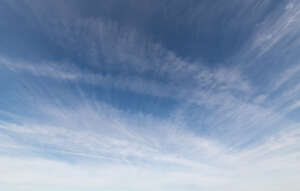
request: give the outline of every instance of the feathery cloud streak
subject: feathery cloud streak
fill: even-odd
[[[283,190],[299,190],[299,184],[295,177],[299,174],[299,109],[300,89],[298,48],[299,44],[299,6],[292,0],[277,4],[271,1],[260,1],[250,0],[246,2],[230,1],[230,5],[240,11],[233,13],[232,8],[217,2],[202,1],[198,3],[191,1],[184,3],[163,1],[150,3],[145,14],[139,13],[140,18],[132,17],[140,10],[146,10],[143,4],[133,1],[124,4],[114,1],[105,4],[101,1],[88,3],[55,1],[42,4],[37,1],[3,1],[0,5],[0,11],[4,19],[0,19],[1,50],[0,61],[0,99],[0,170],[5,173],[0,176],[1,188],[8,190],[208,190]],[[108,12],[98,10],[107,7]],[[211,15],[210,10],[214,10],[215,15]],[[161,16],[160,20],[154,16]]]

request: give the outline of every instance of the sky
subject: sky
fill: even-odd
[[[225,1],[217,0],[88,0],[53,0],[49,1],[27,0],[0,0],[0,190],[13,191],[241,191],[267,191],[300,191],[300,3],[296,0],[229,0]]]

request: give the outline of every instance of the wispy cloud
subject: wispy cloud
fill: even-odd
[[[276,14],[270,15],[263,24],[264,24],[264,27],[261,27],[256,36],[256,40],[254,40],[254,49],[259,48],[261,55],[268,51],[272,49],[272,48],[280,43],[289,43],[289,46],[291,46],[290,38],[294,38],[294,35],[297,35],[299,28],[299,19],[300,13],[300,9],[296,1],[288,1],[285,8],[278,11]]]
[[[30,53],[16,46],[0,45],[0,88],[4,93],[0,95],[0,132],[0,170],[0,189],[15,190],[171,190],[295,190],[300,189],[297,176],[300,172],[300,142],[299,121],[289,116],[289,112],[298,110],[300,97],[299,64],[299,5],[293,0],[273,5],[272,1],[261,1],[251,0],[246,2],[231,1],[230,5],[205,1],[195,4],[191,0],[187,3],[159,1],[150,2],[148,12],[133,20],[130,11],[119,13],[122,9],[117,2],[106,4],[108,12],[95,13],[90,6],[98,3],[87,4],[82,9],[79,2],[69,3],[56,1],[44,3],[33,1],[16,2],[4,0],[4,15],[14,21],[21,19],[27,27],[24,31],[30,39],[26,46]],[[145,2],[123,5],[135,13]],[[9,36],[17,26],[13,27],[8,26],[7,33],[0,31],[1,36]],[[184,48],[190,49],[200,53],[186,55]],[[151,20],[156,15],[161,16],[161,23]],[[208,55],[213,55],[221,60],[217,63]],[[156,112],[154,104],[161,105]],[[152,21],[156,27],[152,29]]]
[[[299,155],[299,134],[298,125],[292,126],[291,130],[281,132],[269,138],[260,145],[244,150],[238,150],[220,145],[216,140],[199,137],[183,128],[175,134],[169,132],[175,124],[168,126],[169,122],[159,127],[151,127],[152,123],[163,124],[154,120],[144,123],[144,129],[132,131],[135,127],[127,124],[126,119],[122,119],[122,115],[118,117],[118,112],[105,109],[105,115],[114,116],[110,118],[101,117],[102,112],[83,108],[83,110],[71,111],[64,111],[63,121],[58,119],[60,126],[53,126],[25,124],[19,125],[2,122],[0,127],[18,140],[22,137],[23,141],[17,141],[13,144],[22,147],[5,147],[16,151],[14,156],[1,157],[1,168],[8,173],[1,175],[1,182],[5,185],[29,185],[38,183],[52,187],[61,186],[72,189],[70,185],[77,186],[87,189],[120,189],[124,187],[135,190],[144,189],[146,184],[149,190],[154,189],[163,190],[169,187],[180,186],[184,189],[188,189],[191,184],[196,188],[219,189],[230,184],[237,185],[233,190],[248,189],[241,184],[249,184],[252,178],[257,177],[265,179],[274,170],[278,171],[279,175],[272,175],[272,180],[279,178],[286,173],[297,173],[300,169],[297,159]],[[63,162],[63,160],[54,161],[46,158],[37,157],[37,153],[43,153],[46,147],[48,148],[46,152],[64,156],[71,159],[77,158],[75,163]],[[255,187],[258,191],[262,185],[265,188],[273,189],[274,184],[270,185],[266,182],[262,182]],[[70,124],[73,119],[88,123],[75,126],[78,122],[74,121],[74,127]],[[292,177],[284,180],[292,183],[297,180]],[[275,186],[281,186],[287,182],[279,181]],[[19,155],[26,153],[26,158],[19,159]],[[154,131],[148,132],[148,128],[158,129]],[[141,121],[149,121],[142,117]],[[59,174],[53,178],[52,174]]]

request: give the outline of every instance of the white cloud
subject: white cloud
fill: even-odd
[[[291,0],[287,5],[284,12],[275,12],[278,14],[273,14],[268,17],[264,22],[262,26],[258,31],[253,42],[253,49],[260,49],[260,55],[264,54],[270,50],[279,43],[279,42],[288,38],[294,38],[300,28],[299,18],[300,14],[300,8],[295,0]],[[294,42],[298,42],[295,39]]]
[[[67,18],[62,20],[53,18],[39,23],[45,34],[59,45],[85,57],[88,62],[82,63],[87,69],[83,71],[76,67],[74,63],[58,61],[43,61],[37,64],[31,61],[0,57],[0,66],[9,71],[33,76],[41,81],[45,78],[57,81],[66,81],[78,85],[85,84],[116,88],[142,94],[175,99],[182,103],[171,114],[171,118],[159,119],[147,114],[130,114],[107,105],[87,101],[84,97],[76,96],[73,107],[68,107],[54,103],[46,99],[41,101],[36,92],[41,91],[37,85],[32,90],[35,98],[34,109],[48,117],[42,122],[32,119],[25,119],[1,110],[0,114],[16,119],[17,123],[1,121],[0,126],[0,172],[0,183],[9,187],[16,185],[21,186],[11,190],[38,190],[38,184],[54,189],[59,188],[74,189],[70,185],[84,189],[123,190],[193,190],[280,190],[288,184],[294,185],[287,190],[299,190],[299,184],[295,177],[299,174],[299,132],[296,126],[292,131],[289,127],[295,123],[285,119],[284,112],[276,107],[292,100],[292,105],[286,105],[290,109],[298,107],[299,103],[294,101],[299,94],[299,85],[285,91],[272,100],[268,99],[270,95],[296,77],[299,67],[287,69],[275,83],[274,88],[260,94],[245,77],[242,67],[223,67],[209,68],[199,61],[189,61],[179,57],[173,52],[166,49],[157,43],[151,42],[132,28],[121,27],[118,23],[97,19]],[[295,4],[289,4],[284,13],[273,25],[269,25],[273,18],[266,21],[268,28],[262,28],[257,35],[252,47],[261,49],[262,54],[268,52],[289,34],[298,30],[299,7]],[[206,123],[187,125],[191,121],[188,109],[190,105],[208,108],[209,112],[195,112],[196,118],[203,115]],[[65,160],[76,160],[72,163],[46,157],[52,154],[64,156]],[[55,100],[67,100],[70,96],[68,91],[64,91],[64,96],[55,96]],[[144,78],[143,74],[153,73],[153,79]],[[97,71],[105,68],[109,74],[105,75]],[[33,8],[34,14],[40,15],[39,10]],[[35,84],[31,80],[22,83]],[[200,130],[207,127],[208,133]],[[40,87],[52,91],[51,87]]]
[[[190,133],[183,131],[178,135],[173,135],[165,141],[157,141],[158,147],[152,148],[152,145],[145,139],[156,140],[155,135],[161,136],[160,132],[153,135],[145,133],[136,135],[128,142],[128,137],[123,135],[116,140],[110,136],[106,137],[105,133],[100,130],[98,126],[94,126],[90,131],[80,131],[71,126],[64,128],[49,127],[42,125],[32,127],[1,123],[1,129],[19,134],[29,142],[33,141],[39,145],[48,144],[59,148],[56,149],[66,156],[75,155],[78,151],[82,159],[77,158],[75,163],[64,162],[60,160],[47,159],[42,155],[28,155],[31,150],[13,156],[1,154],[0,159],[0,167],[1,171],[0,178],[1,185],[5,185],[9,188],[19,184],[24,190],[37,190],[45,187],[54,189],[63,188],[69,189],[78,188],[89,190],[97,189],[110,190],[121,190],[125,189],[136,190],[172,190],[176,188],[187,189],[191,187],[196,189],[216,190],[220,189],[227,190],[274,190],[289,183],[293,186],[287,188],[296,191],[299,187],[296,175],[300,172],[299,159],[300,154],[299,149],[300,133],[297,126],[289,130],[281,132],[269,138],[266,142],[251,148],[238,150],[215,143],[215,141],[189,135]],[[130,156],[137,159],[117,160],[104,159],[97,155],[103,148],[107,156],[109,152],[113,157],[116,151],[119,156],[114,159],[121,159],[120,155]],[[173,149],[166,149],[167,145],[173,145]],[[140,157],[144,158],[143,162],[136,160]],[[8,152],[18,148],[7,148]],[[33,145],[38,150],[42,151],[43,147],[39,148]],[[115,123],[111,128],[118,128]],[[126,125],[125,121],[118,125]],[[10,190],[18,190],[16,187]],[[115,134],[119,133],[115,130]],[[51,152],[51,149],[46,151]]]

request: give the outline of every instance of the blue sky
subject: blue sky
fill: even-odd
[[[223,1],[213,0],[172,0],[78,1],[1,0],[0,8],[0,189],[11,191],[69,191],[170,191],[220,191],[256,190],[260,191],[299,190],[300,156],[300,6],[296,0],[273,1],[269,0]]]

